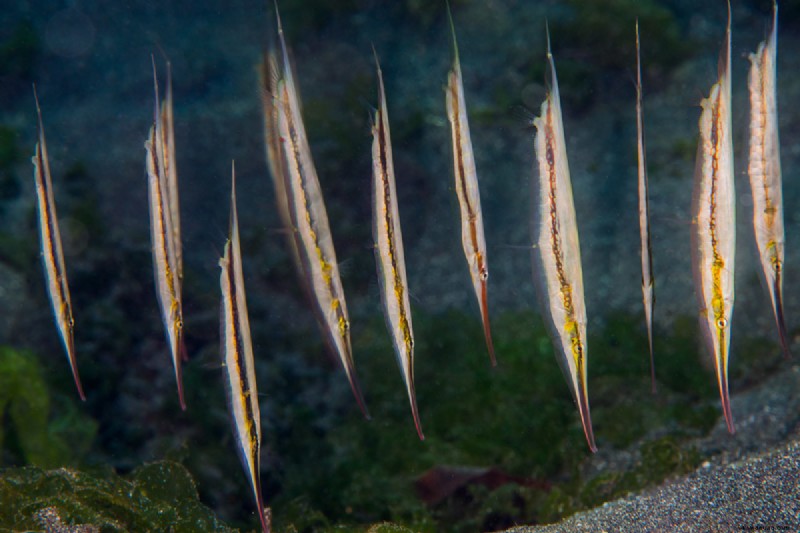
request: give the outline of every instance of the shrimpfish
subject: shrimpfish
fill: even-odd
[[[543,315],[557,351],[557,359],[566,378],[574,400],[578,408],[585,436],[591,451],[596,451],[589,406],[587,382],[587,367],[588,355],[586,333],[587,324],[578,233],[564,134],[557,77],[547,32],[548,90],[539,115],[532,121],[536,131],[534,142],[536,158],[534,177],[532,184],[532,218],[534,278],[537,282],[539,298],[544,310]]]
[[[478,301],[487,346],[492,366],[496,366],[496,359],[491,336],[488,307],[487,284],[489,273],[478,182],[465,102],[461,69],[453,19],[448,5],[448,13],[453,41],[454,54],[453,65],[448,75],[448,84],[446,90],[446,102],[448,118],[451,126],[454,164],[455,187],[460,208],[462,233],[462,243],[474,289]]]
[[[709,353],[713,356],[724,415],[729,433],[735,433],[731,412],[728,385],[728,364],[730,353],[730,337],[734,300],[735,225],[735,198],[731,112],[730,56],[731,48],[731,24],[730,5],[728,5],[728,20],[725,39],[719,61],[717,82],[712,86],[709,96],[701,101],[702,111],[699,122],[700,136],[696,166],[693,218],[693,245],[696,291],[699,300],[701,327]]]
[[[364,416],[369,417],[354,367],[350,334],[350,322],[327,214],[318,177],[316,172],[302,119],[300,105],[280,18],[276,4],[276,13],[282,60],[282,69],[274,90],[274,115],[266,116],[268,136],[277,135],[279,151],[279,164],[274,165],[275,179],[283,175],[286,200],[292,232],[304,277],[308,280],[308,286],[315,312],[329,344],[341,360],[353,393]],[[278,193],[279,211],[282,195]],[[269,121],[276,121],[277,129],[272,125]]]
[[[642,290],[650,358],[652,392],[656,394],[655,369],[653,347],[653,316],[655,300],[651,236],[650,228],[649,211],[648,177],[647,171],[644,132],[640,48],[638,19],[636,25],[637,78],[636,85],[637,141],[637,161],[640,239],[642,278]]]
[[[387,326],[391,334],[397,360],[406,386],[416,430],[420,439],[424,440],[416,402],[414,375],[414,342],[402,237],[398,209],[389,124],[382,73],[375,53],[379,91],[378,106],[372,123],[373,199],[373,234],[381,295]]]
[[[773,3],[773,14],[772,27],[768,37],[749,58],[751,65],[748,80],[750,98],[749,157],[748,171],[751,187],[754,211],[753,220],[757,247],[765,280],[768,288],[781,343],[785,356],[790,357],[789,341],[785,321],[783,306],[784,234],[782,186],[776,96],[777,4]]]
[[[186,410],[182,381],[182,359],[186,359],[183,334],[183,320],[180,283],[181,268],[178,262],[176,235],[174,228],[177,205],[177,190],[170,195],[169,172],[167,165],[174,170],[174,150],[170,149],[171,143],[164,130],[164,116],[161,111],[155,64],[153,60],[155,100],[154,122],[145,145],[152,248],[157,295],[171,353],[181,409]]]
[[[34,85],[34,94],[38,119],[38,141],[32,161],[34,168],[34,177],[37,199],[37,207],[41,241],[42,256],[48,292],[59,333],[67,355],[73,376],[80,398],[85,401],[85,397],[77,367],[74,343],[74,321],[61,240],[54,199],[51,175],[44,131],[42,115]]]
[[[223,255],[219,262],[221,269],[220,282],[222,295],[221,316],[223,363],[225,386],[239,456],[246,471],[254,494],[263,531],[270,532],[269,520],[264,510],[260,479],[260,454],[261,438],[260,415],[253,353],[244,285],[235,194],[235,171],[232,163],[232,178],[230,228]]]

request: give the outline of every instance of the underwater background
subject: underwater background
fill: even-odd
[[[9,2],[0,11],[0,529],[43,529],[48,519],[96,526],[105,531],[252,529],[258,524],[246,478],[236,455],[220,371],[218,262],[227,233],[231,159],[236,161],[242,249],[262,415],[262,483],[276,531],[361,531],[385,521],[417,531],[493,531],[521,524],[545,524],[695,470],[709,460],[729,461],[799,440],[800,371],[796,360],[783,361],[767,294],[759,281],[747,179],[747,56],[767,34],[772,2],[761,0],[732,1],[734,143],[738,217],[736,291],[730,370],[735,437],[725,431],[712,363],[700,343],[691,271],[690,212],[700,101],[713,83],[726,21],[725,2],[678,0],[452,0],[488,242],[490,308],[498,366],[491,369],[461,244],[444,89],[452,55],[445,2],[421,0],[283,0],[279,4],[349,305],[355,362],[373,420],[363,420],[337,361],[329,353],[295,275],[281,228],[265,154],[257,66],[276,37],[273,5],[262,1]],[[530,191],[534,155],[531,119],[544,99],[545,19],[549,26],[559,82],[582,254],[588,315],[589,393],[599,452],[591,456],[537,307],[531,278]],[[188,411],[180,410],[153,281],[143,149],[153,110],[151,53],[162,72],[165,56],[172,64],[185,271],[183,305],[189,362],[183,366]],[[417,438],[381,309],[371,232],[370,111],[378,99],[371,44],[380,56],[386,88],[416,341],[416,382],[425,442]],[[785,313],[793,342],[800,326],[800,188],[796,185],[800,160],[800,96],[800,1],[779,3],[778,94],[786,233]],[[33,82],[41,103],[76,323],[76,353],[88,401],[79,402],[55,327],[42,274],[30,157],[37,137]],[[641,301],[636,170],[634,20],[640,24],[656,289],[655,350],[658,395],[651,395],[647,340]],[[58,510],[56,519],[36,514],[47,506]]]

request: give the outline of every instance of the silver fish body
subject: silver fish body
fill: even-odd
[[[551,84],[538,116],[533,121],[536,131],[534,142],[536,161],[534,174],[539,178],[532,181],[533,205],[532,212],[534,278],[537,282],[539,298],[543,308],[543,316],[556,349],[558,361],[578,409],[588,446],[592,452],[596,451],[588,400],[587,373],[588,350],[586,333],[587,323],[578,232],[564,134],[557,78],[548,36],[548,71]]]
[[[176,288],[180,299],[183,275],[183,262],[181,241],[180,218],[179,200],[175,145],[173,100],[171,64],[167,61],[167,77],[165,97],[161,107],[161,126],[163,147],[164,165],[166,174],[167,196],[171,221],[172,239],[175,258],[175,267],[178,280]]]
[[[224,254],[218,263],[221,269],[220,282],[222,297],[221,311],[222,321],[221,325],[224,379],[226,392],[238,453],[247,474],[256,502],[263,531],[270,531],[269,522],[264,510],[260,479],[260,459],[261,437],[260,414],[252,345],[244,284],[235,191],[235,172],[232,167],[231,211],[229,236],[224,248]]]
[[[185,357],[183,333],[183,318],[178,261],[173,223],[173,208],[170,202],[169,182],[168,171],[166,165],[168,147],[163,130],[157,82],[154,65],[155,105],[154,122],[145,145],[152,249],[157,296],[171,354],[181,408],[186,409],[182,380],[182,361]]]
[[[61,240],[53,192],[52,182],[41,111],[36,93],[34,89],[38,120],[38,140],[32,160],[34,167],[34,178],[37,200],[37,206],[41,243],[42,257],[48,293],[57,326],[70,366],[75,384],[81,400],[86,400],[78,371],[74,343],[74,321]]]
[[[695,181],[693,224],[693,246],[696,287],[701,317],[701,327],[709,353],[713,357],[725,419],[729,432],[734,433],[728,386],[728,364],[730,356],[730,338],[734,299],[735,233],[735,198],[731,111],[730,51],[730,6],[725,40],[719,63],[719,76],[708,97],[701,101],[702,112],[699,123],[700,135]]]
[[[753,218],[755,237],[763,274],[769,293],[783,351],[786,357],[790,357],[789,338],[786,327],[783,305],[784,253],[785,242],[783,213],[782,186],[776,93],[777,18],[778,7],[774,2],[772,28],[766,41],[761,43],[755,53],[748,56],[751,64],[748,80],[750,98],[749,157],[748,173],[750,181],[754,212]]]
[[[639,34],[638,19],[636,25],[637,79],[636,85],[637,143],[637,165],[638,185],[639,219],[643,301],[648,338],[651,373],[651,391],[656,394],[656,387],[653,345],[653,317],[655,300],[652,249],[649,214],[648,176],[647,171],[642,100],[642,85]]]
[[[450,16],[451,29],[453,37],[454,57],[453,65],[448,75],[448,84],[446,90],[446,103],[448,118],[451,126],[454,166],[455,188],[457,194],[461,216],[462,244],[480,310],[484,334],[492,366],[496,366],[496,359],[490,329],[487,288],[489,273],[486,244],[477,175],[466,109],[461,69],[452,17]]]
[[[314,164],[301,114],[301,107],[290,63],[282,27],[278,16],[278,30],[282,53],[282,73],[275,87],[275,118],[280,149],[280,169],[275,172],[283,174],[290,221],[303,274],[306,279],[315,312],[331,348],[339,357],[345,371],[353,393],[364,416],[370,418],[355,371],[350,334],[350,322],[328,219],[321,188]]]
[[[372,126],[373,141],[372,146],[373,176],[373,234],[381,295],[387,326],[391,334],[397,360],[407,391],[415,425],[419,438],[424,440],[417,407],[414,376],[414,340],[403,246],[399,215],[387,109],[382,74],[376,57],[376,61],[379,90],[379,103]]]

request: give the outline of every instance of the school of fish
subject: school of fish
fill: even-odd
[[[263,59],[260,88],[266,159],[289,252],[298,277],[331,352],[338,357],[362,414],[370,417],[357,376],[350,337],[350,321],[323,196],[303,122],[300,100],[276,1],[279,52],[269,51]],[[590,451],[597,451],[589,409],[587,319],[577,217],[570,175],[558,80],[547,26],[546,93],[533,125],[530,227],[533,274],[542,313],[579,416]],[[731,327],[734,303],[735,207],[731,86],[731,10],[728,2],[728,17],[716,80],[701,105],[692,213],[693,265],[701,326],[709,357],[714,361],[723,414],[729,431],[734,432],[728,383]],[[749,58],[748,90],[750,101],[748,174],[752,196],[755,240],[783,352],[790,357],[790,343],[783,306],[784,229],[776,95],[776,70],[778,7],[775,1],[769,34]],[[168,62],[165,98],[160,102],[156,63],[153,57],[154,115],[145,146],[152,250],[156,293],[182,409],[186,409],[182,379],[182,363],[188,359],[184,345],[182,297],[183,270],[171,68]],[[377,106],[372,113],[372,229],[383,311],[419,439],[424,439],[415,390],[413,330],[384,80],[377,53],[373,47],[378,89]],[[236,446],[251,487],[263,531],[271,530],[269,510],[264,507],[260,481],[262,436],[254,357],[245,294],[236,199],[235,171],[232,164],[229,233],[219,265],[221,296],[221,359]],[[488,298],[488,258],[477,173],[469,125],[455,26],[448,4],[453,57],[445,88],[445,107],[451,133],[454,183],[461,221],[461,241],[477,303],[491,365],[497,364],[490,326]],[[46,287],[79,396],[85,399],[75,357],[74,320],[57,217],[42,116],[34,86],[38,133],[33,162],[37,209]],[[640,34],[638,20],[635,27],[637,165],[642,298],[648,339],[652,389],[656,393],[653,324],[655,284],[644,129]]]

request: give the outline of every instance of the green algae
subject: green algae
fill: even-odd
[[[538,512],[538,522],[547,523],[558,521],[577,512],[589,509],[647,487],[658,485],[669,477],[689,473],[700,465],[700,454],[693,448],[682,445],[679,438],[671,435],[642,443],[639,449],[639,460],[632,468],[625,470],[609,470],[586,480],[579,479],[556,487],[549,493]]]
[[[646,333],[641,317],[614,313],[590,333],[589,385],[596,436],[601,448],[633,450],[637,461],[586,478],[583,466],[591,462],[577,413],[553,353],[552,345],[540,319],[532,311],[496,315],[493,326],[499,366],[491,368],[477,317],[456,310],[435,315],[415,312],[417,397],[426,441],[420,443],[413,428],[407,398],[383,322],[376,318],[354,331],[353,348],[373,421],[365,422],[354,409],[337,413],[337,421],[322,423],[312,408],[296,406],[288,412],[291,434],[267,436],[269,449],[279,452],[283,472],[268,474],[269,484],[280,487],[272,500],[277,529],[291,531],[335,531],[342,527],[361,532],[366,524],[386,520],[421,532],[493,530],[517,524],[553,521],[691,470],[698,464],[699,455],[683,443],[690,437],[704,435],[719,418],[713,375],[701,366],[696,320],[678,318],[670,329],[656,332],[671,341],[660,346],[657,360],[658,396],[651,395]],[[444,465],[495,469],[507,479],[497,487],[469,483],[435,504],[424,505],[413,485],[427,470]]]
[[[41,368],[33,353],[0,346],[0,447],[6,456],[14,457],[16,462],[50,468],[80,461],[89,450],[97,430],[97,423],[79,412],[73,402],[59,398],[56,405],[52,405],[49,389],[43,378]]]
[[[122,477],[109,471],[85,472],[65,468],[46,470],[34,467],[17,468],[0,471],[0,527],[12,530],[40,530],[36,514],[46,508],[54,509],[63,522],[74,525],[90,525],[103,532],[143,531],[206,531],[229,532],[233,530],[215,517],[212,511],[199,501],[196,487],[188,471],[180,464],[164,461],[141,466],[129,475]]]

